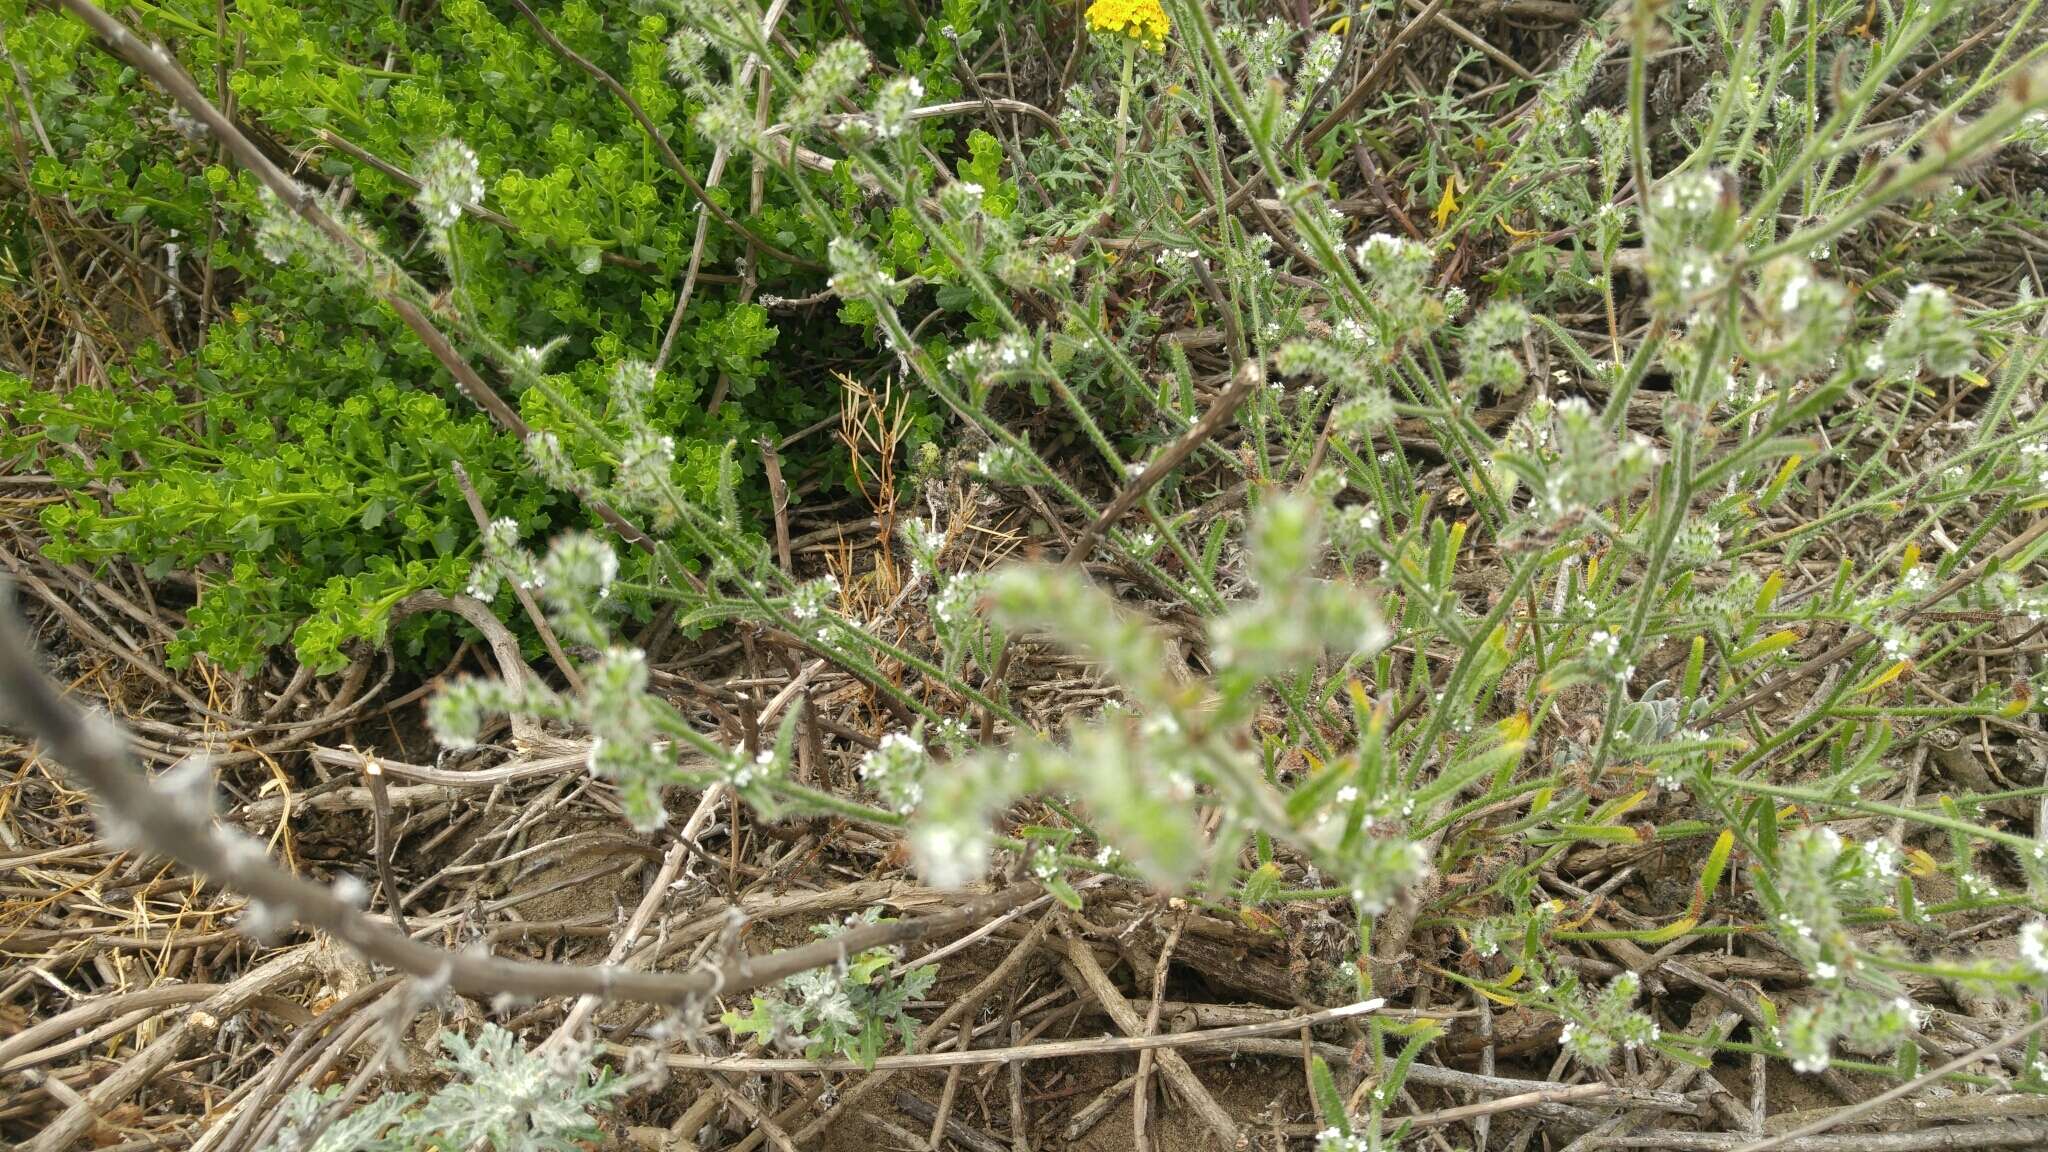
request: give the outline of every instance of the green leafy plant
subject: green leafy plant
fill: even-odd
[[[839,1056],[872,1068],[894,1034],[904,1047],[914,1047],[917,1022],[906,1013],[907,1003],[924,997],[937,979],[936,965],[902,967],[900,949],[874,948],[850,957],[841,965],[817,969],[786,979],[777,995],[753,995],[749,1012],[728,1011],[722,1018],[736,1041],[751,1037],[766,1045],[794,1048],[813,1058]],[[840,924],[819,925],[813,931],[829,939],[854,926],[882,923],[879,909],[871,909]]]

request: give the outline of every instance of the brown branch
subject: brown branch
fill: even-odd
[[[1415,15],[1381,50],[1372,67],[1337,106],[1303,137],[1301,144],[1303,151],[1312,151],[1315,144],[1359,109],[1377,89],[1379,83],[1394,65],[1406,57],[1401,48],[1421,31],[1424,26],[1441,13],[1445,0],[1433,0]],[[1252,186],[1248,180],[1246,190]]]
[[[130,761],[124,736],[113,723],[75,707],[37,668],[21,625],[10,608],[0,610],[0,706],[58,762],[83,781],[122,832],[132,832],[141,847],[164,856],[310,928],[325,932],[364,956],[409,975],[446,984],[455,991],[484,997],[502,993],[533,998],[572,995],[679,1006],[768,984],[803,971],[840,962],[866,949],[915,941],[1004,913],[1040,895],[1036,885],[1020,884],[929,917],[874,925],[798,947],[683,973],[649,973],[618,966],[559,965],[507,960],[468,951],[446,951],[412,940],[369,916],[325,886],[304,880],[271,863],[258,842],[196,818],[188,797],[172,795]]]
[[[533,624],[551,658],[573,692],[580,695],[584,688],[582,678],[562,648],[553,630],[528,589],[516,581],[508,581],[517,600]],[[489,533],[490,519],[479,494],[462,463],[457,460],[451,462],[451,469],[481,534]]]
[[[1070,566],[1082,564],[1101,537],[1154,487],[1207,441],[1222,429],[1245,399],[1265,379],[1263,369],[1256,358],[1247,358],[1240,366],[1230,385],[1192,427],[1151,461],[1144,470],[1121,491],[1110,504],[1082,534],[1068,554],[1065,563]]]
[[[1298,1031],[1303,1028],[1373,1014],[1382,1002],[1373,1000],[1295,1017],[1195,1032],[1161,1033],[1022,1044],[1011,1047],[911,1053],[879,1057],[871,1067],[851,1059],[818,1059],[783,1057],[716,1056],[669,1052],[661,1058],[671,1070],[749,1074],[925,1070],[948,1068],[957,1065],[992,1065],[1068,1057],[1132,1054],[1148,1050],[1159,1051],[1162,1069],[1170,1069],[1176,1061],[1185,1067],[1175,1050],[1183,1048],[1233,1048],[1267,1036]],[[612,1044],[605,1049],[621,1054],[631,1051],[629,1046]],[[1071,958],[1085,948],[1083,944],[1061,952]],[[1129,1020],[1134,1029],[1142,1023],[1133,1012]],[[1117,993],[1118,1002],[1129,1008],[1129,1001]],[[1215,1115],[1227,1121],[1218,1105]]]
[[[1061,928],[1067,944],[1065,951],[1072,980],[1096,999],[1129,1040],[1140,1042],[1138,1048],[1158,1047],[1157,1063],[1160,1072],[1186,1105],[1200,1117],[1228,1150],[1240,1147],[1240,1132],[1234,1120],[1203,1084],[1174,1045],[1188,1043],[1195,1033],[1145,1035],[1144,1023],[1124,995],[1114,986],[1086,943],[1072,932],[1063,918]],[[1250,1025],[1234,1030],[1249,1036],[1270,1029],[1272,1025]],[[1297,1024],[1305,1031],[1315,1017],[1277,1023]],[[1355,1006],[1352,1011],[1377,1009],[1378,1001]],[[1108,1050],[1114,1041],[1091,1041],[1100,1050]]]
[[[2041,1148],[2048,1145],[2048,1122],[1993,1122],[1922,1129],[1918,1131],[1809,1136],[1778,1146],[1786,1152],[1972,1152],[1995,1148]],[[1597,1138],[1589,1148],[1634,1148],[1664,1152],[1744,1152],[1748,1137],[1739,1134],[1662,1131],[1634,1135]]]
[[[32,1140],[20,1146],[26,1152],[58,1152],[75,1146],[100,1117],[158,1077],[169,1064],[213,1042],[220,1026],[273,984],[292,981],[312,966],[313,948],[300,948],[275,957],[247,973],[195,1009],[89,1089],[82,1099],[70,1102],[63,1113]]]

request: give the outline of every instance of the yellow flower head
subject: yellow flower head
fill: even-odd
[[[1125,36],[1154,51],[1163,51],[1165,35],[1170,31],[1170,20],[1158,0],[1095,0],[1085,13],[1090,27],[1098,33]]]

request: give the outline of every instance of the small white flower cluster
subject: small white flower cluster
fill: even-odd
[[[750,755],[742,745],[731,749],[724,766],[726,782],[737,791],[744,793],[757,785],[777,779],[781,776],[779,759],[774,749],[765,747]]]
[[[1960,895],[1969,900],[1994,900],[2002,894],[1995,882],[1982,874],[1972,871],[1966,871],[1957,877],[1957,885]]]
[[[798,586],[789,597],[789,612],[791,617],[799,622],[808,623],[820,620],[823,614],[833,608],[839,598],[840,586],[836,576],[829,574]]]
[[[1333,339],[1306,338],[1289,340],[1279,346],[1274,355],[1274,366],[1280,376],[1314,376],[1333,383],[1343,395],[1377,399],[1378,405],[1367,415],[1391,417],[1391,405],[1385,399],[1385,392],[1358,353],[1373,340],[1369,337],[1363,342],[1341,336]],[[1364,326],[1346,316],[1332,330],[1365,332]],[[1276,379],[1272,385],[1277,391],[1282,386]]]
[[[500,680],[463,676],[447,684],[430,699],[427,712],[428,724],[438,743],[450,749],[475,748],[486,716],[505,713],[527,704],[521,693]]]
[[[940,888],[960,888],[979,881],[987,870],[992,843],[989,831],[978,823],[929,822],[917,825],[910,834],[911,847],[920,872],[932,886]]]
[[[675,459],[676,443],[672,436],[643,427],[634,429],[627,437],[614,472],[613,487],[616,499],[628,508],[650,510],[666,515],[673,514],[668,498]]]
[[[1583,1009],[1571,1013],[1560,1035],[1560,1044],[1577,1059],[1590,1066],[1605,1066],[1618,1051],[1631,1051],[1654,1043],[1660,1038],[1660,1028],[1651,1018],[1633,1007],[1640,990],[1640,977],[1632,972],[1624,972],[1598,993],[1592,995]]]
[[[501,580],[508,579],[522,591],[534,591],[546,587],[547,574],[520,542],[520,529],[516,520],[502,516],[487,525],[482,535],[482,554],[473,567],[466,589],[468,595],[487,604],[494,599]]]
[[[1031,339],[1020,333],[1007,333],[993,341],[972,341],[957,348],[948,356],[947,365],[953,373],[964,378],[989,381],[1016,377],[1030,373],[1038,362],[1038,350]]]
[[[1494,302],[1482,309],[1466,326],[1462,359],[1462,382],[1467,389],[1488,389],[1504,394],[1513,394],[1523,388],[1525,367],[1512,350],[1526,335],[1530,321],[1529,312],[1519,305],[1507,302]],[[1460,308],[1450,307],[1454,315]]]
[[[1074,256],[1064,253],[1048,253],[1012,247],[999,251],[991,267],[999,280],[1016,290],[1049,291],[1070,285],[1079,266]],[[1092,337],[1082,343],[1091,343]]]
[[[804,79],[782,110],[782,119],[795,128],[806,128],[818,123],[841,99],[849,94],[869,70],[871,63],[869,52],[859,41],[848,39],[834,42],[821,50],[805,74]]]
[[[551,486],[559,490],[582,493],[588,491],[595,485],[594,477],[585,469],[575,464],[559,436],[551,431],[533,431],[525,439],[524,446],[527,457],[537,473]]]
[[[2028,588],[2017,571],[2005,570],[1995,574],[1986,582],[1985,591],[1989,601],[2005,612],[2024,617],[2031,623],[2037,624],[2048,618],[2048,590]]]
[[[1778,1030],[1777,1041],[1784,1055],[1788,1057],[1794,1070],[1803,1074],[1815,1074],[1827,1070],[1831,1063],[1833,1037],[1820,1027],[1819,1015],[1811,1009],[1802,1007],[1791,1012]]]
[[[936,198],[939,207],[944,215],[955,220],[967,220],[981,213],[986,189],[977,182],[956,180],[948,183],[938,191]]]
[[[1939,377],[1955,377],[1968,370],[1975,356],[1975,338],[1951,295],[1941,287],[1922,282],[1909,288],[1882,340],[1881,348],[1885,366],[1895,372],[1923,371]]]
[[[1618,188],[1629,153],[1627,122],[1623,116],[1608,108],[1596,107],[1587,110],[1580,119],[1580,126],[1592,140],[1592,153],[1600,168],[1602,188],[1608,191],[1606,198],[1611,201],[1614,190]]]
[[[1289,47],[1295,34],[1294,27],[1276,17],[1268,17],[1264,22],[1257,24],[1234,21],[1221,24],[1217,30],[1219,39],[1227,50],[1241,61],[1247,75],[1255,77],[1274,76],[1284,73]]]
[[[1154,262],[1165,274],[1177,278],[1192,274],[1194,262],[1201,258],[1201,253],[1197,249],[1187,248],[1163,247],[1154,253]]]
[[[2039,435],[2020,446],[2019,465],[2022,478],[2038,492],[2048,493],[2048,435]]]
[[[284,265],[296,256],[303,256],[316,265],[351,273],[358,271],[356,255],[321,228],[286,206],[265,188],[262,198],[265,210],[257,225],[256,244],[260,253],[273,264]],[[343,207],[331,193],[320,192],[313,199],[322,212],[367,251],[373,234],[354,211]]]
[[[1721,206],[1724,188],[1721,177],[1707,171],[1691,170],[1673,175],[1661,183],[1653,197],[1653,209],[1661,226],[1676,231],[1691,230],[1712,217]]]
[[[1374,1152],[1372,1145],[1364,1135],[1357,1133],[1348,1133],[1334,1126],[1320,1131],[1316,1138],[1315,1152]]]
[[[894,77],[883,85],[872,106],[873,127],[877,136],[885,140],[895,140],[902,137],[909,126],[924,96],[922,82],[914,76]]]
[[[695,91],[708,84],[708,74],[705,62],[709,47],[705,37],[693,29],[685,28],[677,31],[666,42],[666,61],[669,73],[689,91]]]
[[[1760,280],[1760,324],[1751,339],[1753,356],[1762,364],[1773,365],[1794,373],[1825,365],[1837,355],[1852,323],[1849,292],[1842,284],[1819,275],[1806,261],[1790,257],[1772,261],[1763,271]]]
[[[1587,663],[1596,671],[1619,683],[1625,683],[1632,678],[1635,670],[1633,663],[1624,657],[1622,637],[1603,628],[1593,630],[1588,636],[1585,650]]]
[[[1306,109],[1306,103],[1334,72],[1341,59],[1343,46],[1343,38],[1327,33],[1314,37],[1303,54],[1302,61],[1294,76],[1289,104],[1289,119],[1299,119]]]
[[[1039,474],[1029,457],[1009,444],[995,444],[984,450],[977,459],[976,468],[981,475],[996,483],[1022,486],[1038,483]]]
[[[729,86],[718,85],[702,90],[708,98],[693,120],[697,130],[716,147],[735,153],[750,151],[758,141],[754,118],[749,108]]]
[[[662,744],[660,705],[648,692],[649,674],[645,652],[637,647],[608,648],[600,659],[584,667],[584,687],[580,718],[593,734],[586,765],[592,774],[617,784],[624,810],[633,827],[644,831],[664,825],[668,817],[662,801],[662,790],[670,781],[674,756]]]
[[[2030,977],[2040,980],[2048,980],[2048,921],[2034,920],[2022,926],[2019,932],[2017,946],[2019,959],[2026,969]]]
[[[1033,876],[1042,881],[1051,881],[1059,878],[1065,872],[1065,865],[1062,864],[1059,851],[1052,845],[1047,843],[1040,843],[1032,849],[1029,859],[1029,868]]]
[[[572,642],[597,648],[608,640],[607,627],[600,615],[604,603],[609,600],[619,569],[619,558],[607,541],[589,532],[568,532],[553,539],[546,557],[538,564],[535,572],[556,629]]]
[[[1158,554],[1163,543],[1153,529],[1147,528],[1120,536],[1120,542],[1124,549],[1138,559],[1149,559]]]
[[[1722,531],[1716,524],[1701,515],[1686,518],[1672,542],[1672,560],[1686,568],[1703,568],[1717,563],[1722,557]]]
[[[1884,658],[1891,662],[1908,659],[1917,652],[1921,644],[1921,639],[1902,623],[1888,620],[1879,620],[1869,625],[1869,630],[1879,642]]]
[[[845,299],[875,302],[882,300],[893,286],[873,253],[856,239],[843,236],[833,238],[828,247],[828,263],[831,271],[830,286],[835,293]]]
[[[442,237],[459,219],[464,209],[482,203],[484,191],[477,154],[463,142],[453,139],[436,142],[420,155],[417,176],[420,185],[414,196],[414,203],[431,232]]]
[[[652,364],[638,359],[627,359],[619,362],[613,369],[611,398],[618,404],[628,420],[637,421],[641,419],[647,404],[653,396],[657,381],[657,374]]]
[[[863,781],[878,794],[892,810],[906,815],[914,811],[922,801],[924,794],[923,777],[928,758],[926,750],[917,738],[905,732],[892,732],[881,738],[876,749],[865,753],[857,769]]]

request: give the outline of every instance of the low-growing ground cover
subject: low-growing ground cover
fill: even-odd
[[[29,1148],[914,1147],[1932,1148],[2048,1143],[2048,808],[2043,729],[2048,333],[2036,263],[2048,249],[2048,26],[2033,1],[1321,5],[1069,2],[312,5],[63,2],[0,8],[7,130],[1,556],[29,625],[0,655],[14,766],[4,780],[0,1130]]]

